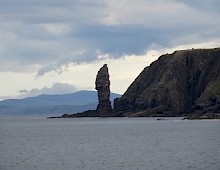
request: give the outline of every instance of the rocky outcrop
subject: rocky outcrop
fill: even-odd
[[[121,98],[116,99],[114,103],[114,111],[116,115],[127,116],[178,116],[188,114],[197,114],[220,113],[220,48],[216,48],[214,49],[197,49],[176,51],[172,54],[166,54],[161,56],[157,61],[153,62],[150,66],[145,68],[142,72],[130,86]]]
[[[113,116],[112,114],[112,110],[110,98],[110,83],[108,69],[107,64],[104,64],[102,68],[98,71],[98,73],[96,77],[95,86],[96,91],[97,89],[98,95],[98,105],[96,110],[88,110],[81,113],[71,114],[63,114],[62,116],[58,117],[48,117],[51,118],[67,118],[86,117],[109,117]]]
[[[98,100],[99,102],[96,111],[97,111],[97,115],[99,115],[99,117],[107,117],[111,116],[111,112],[112,108],[111,109],[110,94],[110,83],[108,69],[107,64],[105,64],[98,72],[96,79],[95,85],[96,85],[95,89],[97,90],[98,94]]]

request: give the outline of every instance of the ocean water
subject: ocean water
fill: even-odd
[[[121,169],[128,170],[185,170],[189,169],[202,170],[220,170],[220,121],[216,120],[196,120],[192,121],[186,120],[184,121],[179,118],[166,118],[158,121],[157,118],[87,118],[65,119],[46,119],[46,117],[27,117],[22,116],[16,117],[6,117],[0,117],[0,169],[3,170],[90,170],[117,170]]]

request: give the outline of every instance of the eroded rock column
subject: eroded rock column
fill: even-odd
[[[101,117],[107,117],[111,116],[112,106],[111,108],[110,95],[110,83],[108,69],[107,64],[104,64],[102,68],[99,70],[97,75],[95,84],[96,86],[95,88],[98,92],[98,100],[99,102],[97,108],[97,114]]]

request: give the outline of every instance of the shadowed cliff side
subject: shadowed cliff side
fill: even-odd
[[[158,60],[154,62],[148,67],[146,67],[130,86],[121,98],[114,99],[114,111],[115,115],[126,116],[179,116],[189,114],[201,114],[220,113],[220,48],[216,48],[214,49],[197,49],[177,51],[171,54],[162,55]]]

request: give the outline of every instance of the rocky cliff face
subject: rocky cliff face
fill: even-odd
[[[99,102],[96,110],[98,115],[101,117],[107,117],[111,116],[111,112],[112,108],[111,109],[110,94],[110,83],[108,69],[107,64],[105,64],[98,72],[96,79],[95,85],[96,85],[95,89],[97,90],[98,94],[98,100]]]
[[[162,55],[157,61],[153,62],[150,66],[145,68],[142,72],[130,86],[121,98],[116,99],[114,105],[115,106],[114,111],[116,115],[127,116],[175,116],[190,113],[196,113],[203,114],[209,112],[209,113],[220,112],[220,48],[213,49],[197,49],[177,51],[171,54]]]

